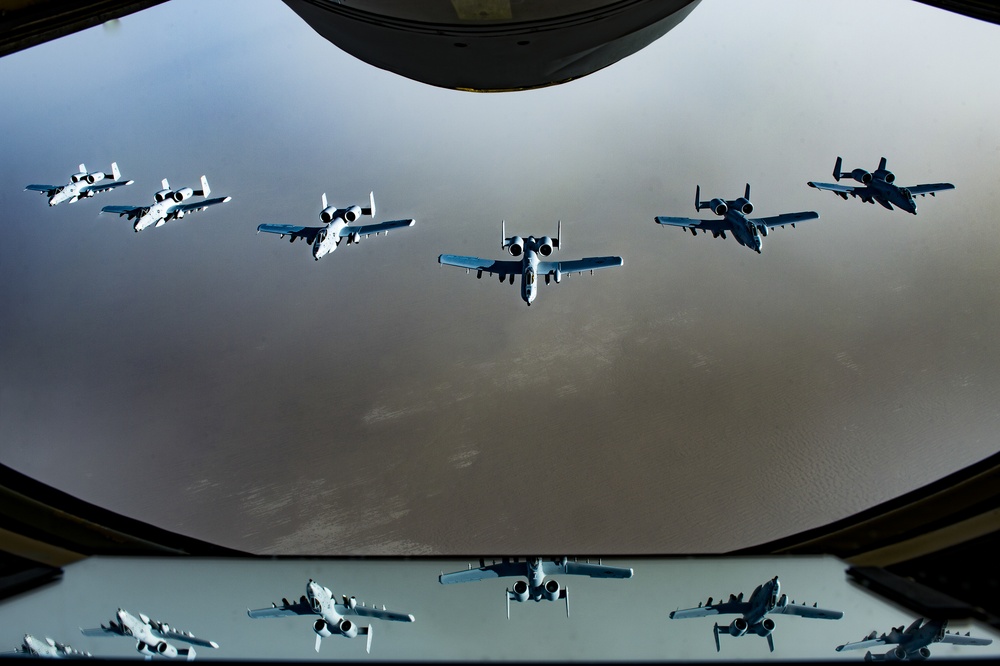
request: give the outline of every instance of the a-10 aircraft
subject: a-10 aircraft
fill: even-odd
[[[302,596],[298,602],[292,603],[283,598],[281,606],[272,603],[272,607],[247,611],[250,618],[269,618],[298,615],[319,615],[311,627],[316,634],[315,651],[319,652],[322,639],[335,634],[350,638],[362,635],[367,637],[366,652],[371,653],[372,626],[360,627],[345,616],[350,615],[402,622],[414,622],[415,618],[412,614],[404,614],[386,610],[384,604],[381,610],[374,605],[367,606],[363,603],[359,605],[355,597],[343,596],[343,603],[337,603],[330,589],[322,586],[310,579],[307,584],[306,595]]]
[[[889,210],[893,210],[893,204],[915,216],[917,209],[914,195],[926,196],[928,194],[935,197],[935,192],[954,189],[954,185],[949,183],[924,184],[906,187],[901,187],[895,184],[895,175],[886,169],[887,159],[882,156],[877,170],[871,173],[859,168],[846,172],[842,171],[842,158],[837,156],[832,176],[838,183],[842,177],[850,177],[863,185],[861,187],[827,183],[808,182],[808,186],[821,190],[831,191],[846,200],[848,195],[859,198],[864,202],[878,203]]]
[[[812,607],[797,604],[793,601],[789,603],[786,595],[780,594],[780,580],[776,577],[757,587],[746,602],[742,592],[738,595],[730,594],[729,600],[713,605],[711,596],[704,605],[700,604],[697,608],[673,611],[668,615],[672,619],[685,619],[720,614],[741,614],[728,626],[716,623],[713,628],[717,650],[721,650],[719,635],[724,633],[736,637],[754,633],[767,639],[770,651],[774,651],[772,631],[775,627],[774,621],[766,616],[771,613],[802,616],[806,618],[825,619],[842,619],[843,612],[817,608],[815,603]]]
[[[469,569],[440,575],[439,580],[441,584],[450,584],[468,582],[503,577],[524,577],[528,580],[519,580],[506,590],[506,600],[507,618],[510,618],[510,601],[524,602],[528,600],[539,601],[554,601],[561,599],[565,600],[567,618],[569,615],[569,601],[568,588],[560,585],[558,581],[549,577],[556,574],[571,575],[582,575],[597,578],[614,578],[621,579],[632,578],[633,569],[605,565],[572,561],[565,557],[558,559],[543,559],[539,557],[526,558],[523,562],[505,557],[499,563],[495,561],[488,565],[480,558],[480,567],[476,570],[469,564]]]
[[[141,612],[137,618],[120,607],[116,614],[117,622],[113,618],[106,627],[103,623],[100,628],[81,629],[81,633],[88,636],[120,636],[136,640],[136,649],[148,661],[153,656],[161,656],[169,658],[184,657],[190,662],[197,656],[194,648],[178,648],[165,640],[166,638],[178,640],[195,645],[214,648],[220,647],[217,643],[196,637],[191,633],[174,629],[165,623],[152,620]]]
[[[502,242],[501,247],[520,260],[515,261],[486,259],[475,257],[444,254],[439,256],[439,264],[465,268],[467,272],[475,270],[479,279],[485,271],[490,275],[497,273],[501,282],[507,279],[513,284],[516,274],[521,274],[521,297],[529,307],[536,297],[539,278],[543,277],[547,285],[552,278],[558,284],[564,276],[574,273],[623,266],[623,259],[617,256],[591,257],[569,261],[551,261],[544,259],[561,247],[561,220],[557,226],[556,238],[530,236],[523,238],[518,236],[506,237],[504,220],[502,222],[501,234]]]
[[[383,232],[387,235],[390,230],[414,225],[414,219],[397,220],[367,225],[350,225],[363,215],[373,217],[376,212],[373,193],[370,191],[370,207],[362,207],[354,205],[343,208],[329,205],[325,192],[322,196],[322,209],[319,216],[324,226],[313,227],[285,224],[260,224],[256,231],[278,234],[282,237],[289,235],[291,243],[300,237],[312,246],[313,258],[317,260],[336,250],[342,240],[346,239],[348,244],[358,244],[362,237]]]
[[[717,219],[702,220],[689,218],[660,216],[653,218],[656,223],[666,226],[675,226],[691,230],[692,235],[697,235],[698,230],[719,237],[726,238],[726,231],[730,231],[737,242],[755,251],[759,254],[762,252],[762,236],[767,236],[770,229],[790,225],[794,228],[796,223],[819,218],[818,213],[810,211],[806,212],[788,213],[775,216],[758,218],[748,218],[755,208],[750,200],[751,185],[747,182],[744,196],[733,200],[725,200],[717,197],[705,202],[700,199],[700,186],[696,186],[695,203],[696,212],[707,208],[721,218]]]
[[[957,645],[969,645],[984,646],[992,643],[991,639],[971,637],[968,632],[964,635],[948,632],[946,621],[930,620],[925,622],[923,618],[919,618],[904,630],[902,625],[892,628],[888,634],[884,633],[877,637],[875,630],[861,641],[837,646],[836,651],[859,649],[891,644],[896,646],[884,655],[866,652],[865,661],[889,661],[922,660],[927,659],[932,654],[927,646],[933,643],[945,643]]]
[[[0,656],[35,657],[59,659],[68,658],[93,658],[92,653],[77,650],[68,645],[57,642],[47,637],[42,641],[29,634],[25,634],[21,645],[11,653],[0,653]]]
[[[182,203],[194,196],[206,197],[211,193],[205,174],[201,178],[201,189],[197,190],[188,187],[172,190],[167,179],[162,180],[162,189],[154,193],[154,202],[147,206],[104,206],[100,213],[115,213],[130,220],[135,219],[134,230],[138,232],[152,225],[159,227],[169,221],[182,218],[187,214],[203,210],[210,206],[225,203],[231,200],[229,196],[188,203]]]
[[[55,206],[65,201],[73,203],[80,199],[92,197],[97,193],[107,191],[122,186],[133,184],[132,180],[123,181],[116,162],[111,165],[112,182],[100,182],[109,177],[103,172],[88,172],[84,164],[79,164],[79,172],[72,175],[70,183],[63,185],[29,184],[24,190],[38,191],[49,198],[49,206]]]

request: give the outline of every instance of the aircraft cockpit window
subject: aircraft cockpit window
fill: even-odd
[[[534,284],[535,280],[535,275],[534,271],[533,271],[528,270],[526,274],[526,280],[528,285]]]

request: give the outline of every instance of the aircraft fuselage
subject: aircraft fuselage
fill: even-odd
[[[914,197],[906,188],[902,188],[892,183],[876,178],[867,185],[867,196],[864,190],[856,192],[862,199],[873,203],[877,202],[888,210],[893,210],[893,204],[903,210],[912,214],[917,214],[917,205]]]
[[[325,229],[321,230],[314,241],[312,250],[315,261],[336,250],[341,240],[340,231],[347,226],[347,222],[341,217],[337,217],[330,222]]]
[[[522,264],[521,296],[524,301],[530,306],[537,296],[538,282],[538,267],[539,259],[535,249],[525,249]],[[540,578],[538,585],[541,585]]]
[[[760,254],[762,251],[762,239],[758,229],[741,211],[733,207],[726,211],[725,218],[730,226],[735,239],[742,245],[754,250]]]

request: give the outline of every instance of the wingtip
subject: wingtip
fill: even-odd
[[[232,197],[230,196],[228,196],[223,199],[222,203],[225,203],[231,201]]]
[[[411,622],[415,622],[415,618],[413,614],[409,614],[408,617],[408,621]]]
[[[219,648],[219,644],[218,643],[213,641],[209,641],[209,644],[212,648],[217,649]]]

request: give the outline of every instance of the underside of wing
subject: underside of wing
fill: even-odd
[[[773,612],[799,616],[801,617],[817,619],[840,619],[844,616],[844,612],[832,610],[795,604],[788,604],[782,608],[776,609]]]
[[[346,226],[342,228],[339,234],[342,237],[346,237],[352,234],[357,234],[361,236],[365,236],[373,234],[377,234],[391,230],[411,226],[413,226],[414,220],[409,219],[405,220],[397,220],[368,225]]]
[[[973,637],[966,635],[947,633],[938,642],[960,645],[970,645],[983,646],[992,644],[992,639]]]
[[[826,190],[844,194],[853,194],[856,188],[852,186],[828,183],[821,183],[810,181],[807,184],[811,187],[822,190]]]
[[[935,184],[923,184],[902,188],[909,191],[913,195],[921,195],[932,194],[935,192],[954,189],[955,185],[948,183],[937,183]]]
[[[54,193],[59,191],[63,189],[63,186],[50,185],[40,184],[30,184],[25,187],[25,190],[28,190],[42,192],[49,192]]]
[[[204,201],[181,204],[170,207],[167,211],[172,213],[177,212],[189,213],[201,211],[208,207],[230,201],[232,197],[222,197],[204,200]]]
[[[606,256],[604,257],[591,257],[570,261],[553,262],[547,261],[538,263],[538,272],[540,275],[549,274],[555,274],[557,271],[563,275],[579,272],[592,271],[605,268],[619,267],[623,265],[623,258],[616,256]]]
[[[337,609],[342,615],[353,614],[360,616],[373,617],[379,619],[390,621],[407,622],[414,622],[416,618],[411,614],[404,614],[377,608],[373,606],[356,605],[353,609],[337,604]]]
[[[653,219],[658,224],[666,226],[674,226],[707,232],[715,234],[728,229],[729,225],[724,222],[723,218],[704,220],[690,218],[657,216]]]
[[[523,576],[527,574],[527,567],[526,563],[508,562],[500,562],[478,568],[443,574],[439,575],[439,581],[444,584],[462,583],[502,577]]]
[[[516,261],[495,260],[476,257],[443,254],[439,256],[439,264],[453,266],[470,270],[483,271],[491,274],[498,273],[504,275],[522,273],[522,262]]]
[[[596,578],[617,578],[621,579],[630,578],[634,575],[632,568],[614,567],[605,565],[589,563],[582,563],[570,561],[566,563],[565,569],[565,573],[569,575],[584,575]]]
[[[724,603],[711,605],[706,605],[695,608],[674,611],[669,614],[670,619],[683,619],[701,617],[720,614],[743,614],[749,610],[749,604],[744,602],[728,602]]]
[[[99,183],[81,188],[81,192],[92,192],[97,193],[111,190],[126,185],[132,184],[135,181],[130,180],[126,181],[119,181],[104,183]]]
[[[119,635],[124,635],[118,632],[102,627],[98,628],[92,628],[80,629],[82,635],[94,637],[103,637]]]
[[[294,238],[304,238],[309,245],[313,243],[317,233],[324,227],[307,227],[298,225],[280,224],[260,224],[257,229],[258,233],[263,232],[281,235],[282,236],[288,235]]]
[[[836,651],[852,650],[857,649],[866,649],[886,644],[887,642],[881,638],[877,638],[873,639],[868,639],[861,641],[842,645],[835,647]]]
[[[101,212],[113,213],[121,215],[132,214],[142,210],[145,207],[123,206],[103,206]]]
[[[255,619],[302,615],[310,615],[315,614],[309,604],[304,599],[294,603],[284,603],[281,605],[273,604],[272,607],[252,610],[248,609],[248,616]]]
[[[219,647],[216,642],[196,637],[190,632],[181,631],[160,623],[155,624],[151,623],[156,632],[165,638],[169,638],[183,641],[192,644],[206,647],[215,648]]]
[[[805,212],[789,213],[768,217],[751,219],[749,221],[759,225],[763,225],[769,228],[779,227],[800,222],[819,218],[819,214],[810,210]]]

